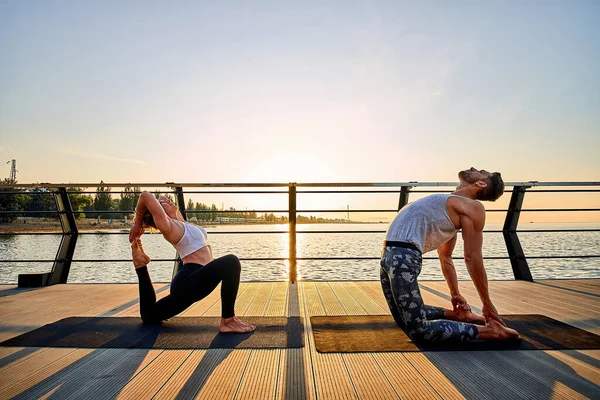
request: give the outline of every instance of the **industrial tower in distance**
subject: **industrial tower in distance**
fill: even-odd
[[[16,181],[16,176],[17,172],[16,167],[16,159],[12,159],[12,160],[7,162],[6,164],[11,163],[11,167],[9,179],[12,181]]]

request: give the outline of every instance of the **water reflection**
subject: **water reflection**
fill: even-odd
[[[68,282],[137,282],[131,261],[118,262],[102,260],[130,259],[130,248],[127,235],[99,234],[79,235],[74,259],[98,261],[93,263],[73,262]],[[222,226],[208,226],[209,239],[216,257],[231,253],[241,258],[269,257],[274,258],[287,258],[289,254],[287,224],[278,225]],[[297,257],[379,257],[385,233],[334,233],[330,234],[308,233],[298,233],[297,238]],[[600,254],[600,232],[572,233],[545,233],[520,233],[520,239],[526,256],[545,255]],[[378,260],[313,261],[298,261],[298,279],[325,280],[378,280]],[[0,259],[54,259],[60,242],[60,235],[15,235],[11,236],[0,236]],[[600,278],[600,267],[596,258],[582,259],[528,259],[534,279],[557,278]],[[283,281],[288,279],[289,263],[285,261],[243,261],[242,280]],[[49,271],[53,263],[12,263],[0,262],[0,283],[15,283],[19,273]],[[176,257],[174,249],[160,234],[147,234],[142,237],[147,254],[153,259],[168,259]],[[314,225],[298,225],[298,230],[306,231],[323,230],[361,230],[382,231],[387,227],[383,224]],[[489,279],[513,279],[512,270],[508,260],[485,260]],[[484,234],[484,256],[506,256],[505,244],[501,233]],[[173,267],[173,261],[153,261],[149,268],[152,279],[156,282],[170,282]],[[421,280],[442,280],[438,260],[424,260]],[[459,279],[468,279],[468,274],[463,262],[458,259],[455,263]],[[225,231],[276,231],[280,233],[218,234]],[[462,257],[462,242],[459,236],[455,252],[456,257]],[[570,229],[574,227],[562,224],[559,228]],[[426,255],[436,257],[434,252]]]

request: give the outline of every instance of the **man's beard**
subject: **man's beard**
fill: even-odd
[[[477,182],[478,179],[475,177],[473,172],[469,170],[459,171],[459,179],[468,183],[472,183],[470,184]]]

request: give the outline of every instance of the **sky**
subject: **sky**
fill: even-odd
[[[600,2],[594,1],[351,1],[220,1],[1,1],[0,13],[0,163],[16,158],[19,183],[42,182],[356,182],[456,181],[456,171],[472,166],[502,173],[505,181],[600,181]],[[3,165],[0,177],[8,176],[11,165]]]

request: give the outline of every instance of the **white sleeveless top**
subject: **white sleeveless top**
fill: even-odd
[[[455,236],[458,231],[449,217],[446,205],[447,200],[452,194],[434,194],[415,201],[402,208],[389,227],[386,236],[386,241],[397,241],[413,243],[424,253],[437,249]]]
[[[192,253],[208,245],[207,240],[207,233],[205,229],[200,226],[194,225],[183,221],[184,229],[184,233],[182,237],[178,243],[174,246],[178,253],[181,258],[183,258]]]

